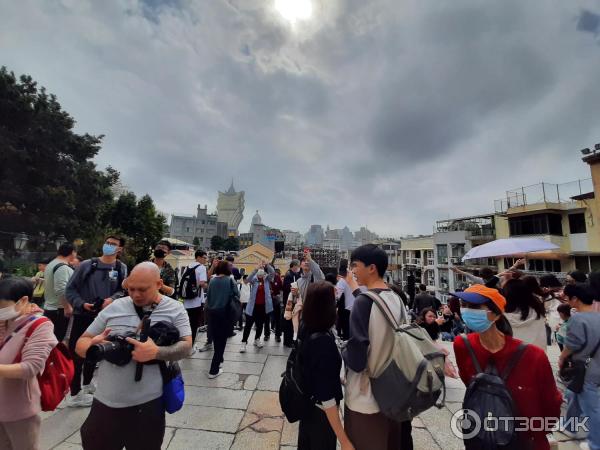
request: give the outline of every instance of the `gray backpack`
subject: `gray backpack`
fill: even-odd
[[[435,345],[426,331],[417,325],[408,323],[405,305],[401,305],[401,316],[398,322],[386,302],[376,293],[369,291],[362,293],[369,297],[383,315],[391,328],[394,341],[390,353],[370,355],[369,374],[372,393],[382,413],[388,417],[397,421],[409,420],[433,406],[443,407],[446,393],[444,371],[445,356]],[[437,402],[443,391],[442,402]]]

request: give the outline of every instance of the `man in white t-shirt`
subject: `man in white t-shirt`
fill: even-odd
[[[195,262],[189,264],[187,269],[192,269],[195,271],[196,281],[198,288],[198,297],[191,299],[184,299],[184,306],[189,317],[192,334],[193,343],[195,343],[196,336],[200,323],[201,316],[205,299],[205,293],[207,285],[207,268],[206,270],[207,255],[205,251],[201,250],[197,250],[195,253]],[[192,354],[196,352],[193,346]]]

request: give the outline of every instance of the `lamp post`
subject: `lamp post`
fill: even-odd
[[[29,240],[28,236],[23,232],[16,234],[14,238],[14,242],[15,250],[20,251],[24,250]]]
[[[62,234],[55,238],[54,242],[57,250],[58,250],[61,245],[67,242],[67,240],[65,236]]]

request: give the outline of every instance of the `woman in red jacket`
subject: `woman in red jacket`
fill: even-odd
[[[495,363],[498,373],[502,373],[522,342],[512,337],[512,330],[504,314],[506,300],[497,290],[480,285],[475,285],[462,292],[453,294],[461,299],[461,313],[466,327],[473,332],[466,337],[473,349],[480,367],[484,370],[491,360]],[[506,386],[513,399],[518,417],[539,417],[555,420],[560,416],[561,395],[557,388],[550,364],[544,350],[532,345],[527,345],[521,357],[511,371],[506,381]],[[454,350],[461,379],[468,386],[477,372],[467,347],[462,336],[458,336],[454,342]],[[545,450],[550,448],[545,431],[527,431],[521,435],[522,448],[536,450]],[[471,448],[469,441],[465,441],[466,448]],[[521,427],[523,423],[519,422],[514,425]],[[535,426],[540,427],[537,420]]]

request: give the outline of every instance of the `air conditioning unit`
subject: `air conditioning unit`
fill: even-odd
[[[446,264],[448,263],[448,258],[443,258],[442,261],[445,265]]]
[[[442,289],[448,289],[448,284],[446,283],[442,283],[441,286]]]
[[[457,257],[453,257],[452,259],[451,257],[451,263],[454,264],[459,264],[461,263],[461,259]]]

